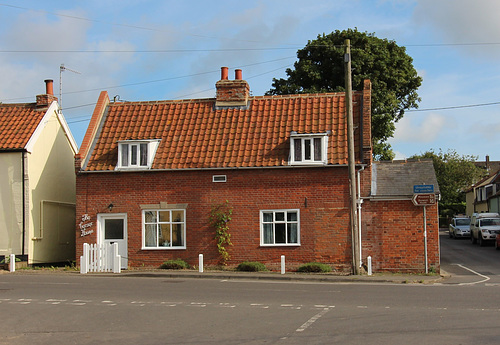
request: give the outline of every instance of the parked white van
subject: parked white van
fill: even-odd
[[[497,234],[500,234],[500,215],[497,213],[473,213],[471,220],[471,226],[470,224],[471,232],[470,237],[473,244],[478,242],[480,246],[484,246],[488,242],[493,242],[496,238]]]

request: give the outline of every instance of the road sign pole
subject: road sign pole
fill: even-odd
[[[425,273],[428,274],[428,259],[427,240],[427,236],[426,217],[426,207],[424,204],[423,208],[424,234],[424,241],[425,259]]]

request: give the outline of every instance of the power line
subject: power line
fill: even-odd
[[[487,106],[496,105],[500,105],[500,100],[499,102],[481,103],[477,104],[465,105],[454,106],[444,107],[428,108],[424,109],[415,109],[404,111],[407,112],[418,112],[429,111],[448,110],[453,109],[470,108]]]
[[[29,11],[39,12],[56,16],[79,20],[81,21],[92,22],[113,26],[149,31],[156,32],[170,33],[169,31],[157,29],[155,28],[129,24],[117,23],[94,19],[52,12],[44,10],[34,9],[18,6],[8,4],[4,4],[0,3],[0,6],[8,7],[18,9]],[[212,36],[186,33],[183,34],[194,37],[203,38],[214,39],[216,40],[221,39],[232,40],[233,38],[216,37]],[[244,42],[251,42],[255,43],[260,41],[239,39],[239,41]]]
[[[289,50],[294,50],[298,47],[263,47],[261,48],[229,48],[207,49],[178,49],[156,50],[0,50],[0,53],[181,53],[204,52],[222,52],[255,51]]]

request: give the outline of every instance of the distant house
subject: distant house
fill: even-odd
[[[53,80],[46,80],[46,93],[36,96],[36,103],[8,104],[0,104],[0,259],[10,254],[15,254],[17,258],[32,264],[61,262],[75,259],[75,251],[74,225],[75,221],[75,191],[74,156],[77,151],[77,147],[59,107],[57,99],[53,94]]]
[[[193,265],[198,265],[198,255],[203,253],[205,266],[215,266],[222,263],[208,219],[213,206],[227,204],[233,211],[229,225],[232,245],[227,247],[231,258],[226,262],[231,268],[244,261],[260,261],[271,269],[278,269],[281,255],[285,255],[288,270],[308,262],[325,262],[341,272],[350,271],[353,263],[352,238],[350,228],[350,205],[345,108],[345,93],[306,94],[274,96],[251,96],[249,86],[237,69],[235,80],[228,80],[228,68],[222,68],[221,80],[216,82],[216,98],[141,102],[111,102],[106,91],[101,93],[75,163],[77,171],[77,257],[81,256],[83,243],[118,242],[123,267],[157,267],[166,260],[180,258]],[[358,206],[361,219],[362,262],[372,255],[374,270],[422,272],[425,268],[423,208],[412,204],[412,181],[436,184],[432,163],[372,164],[371,129],[371,82],[365,81],[363,90],[353,92],[353,102],[356,174],[359,178]],[[427,262],[439,271],[438,227],[437,204],[427,209],[429,253]],[[390,179],[396,179],[392,190]]]
[[[495,212],[500,213],[500,170],[498,170],[479,181],[466,191],[466,212],[470,217],[473,213],[490,212]]]

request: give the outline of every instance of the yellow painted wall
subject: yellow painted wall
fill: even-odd
[[[0,255],[7,255],[11,254],[22,255],[23,218],[23,200],[22,196],[23,192],[22,183],[22,152],[13,152],[11,153],[0,153]]]
[[[473,212],[474,214],[474,207],[475,193],[474,189],[473,189],[466,193],[466,213],[470,218],[472,215]]]
[[[54,110],[52,115],[45,125],[37,139],[28,158],[29,186],[30,203],[29,207],[30,221],[30,231],[29,264],[75,260],[75,214],[76,192],[74,165],[74,153]]]

